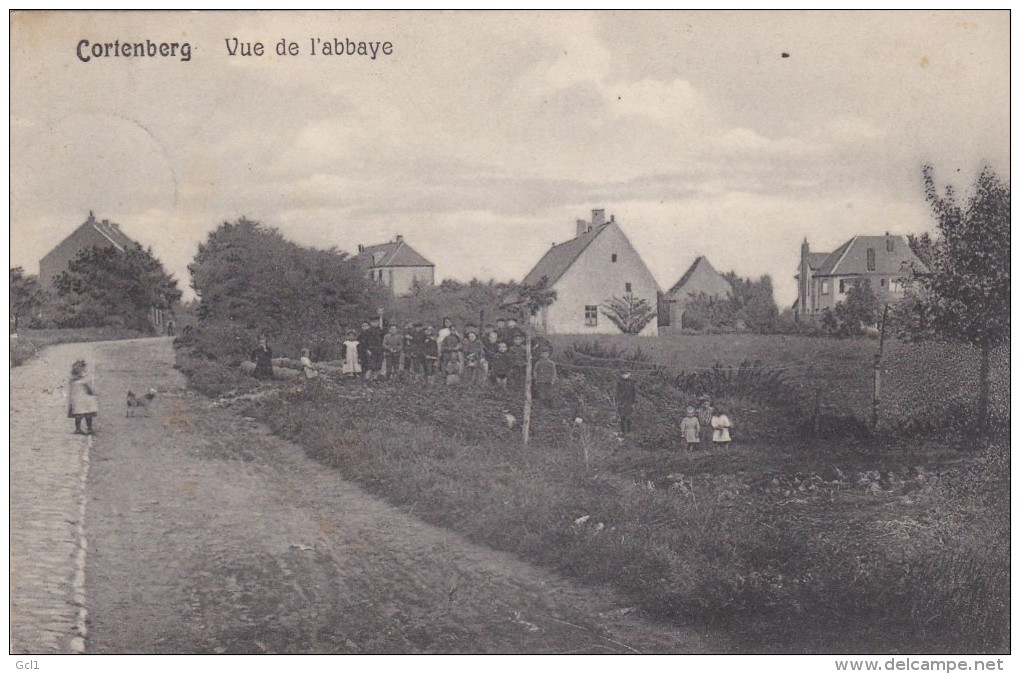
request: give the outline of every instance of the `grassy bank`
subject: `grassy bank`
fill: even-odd
[[[789,335],[721,334],[650,337],[615,335],[563,335],[550,338],[560,352],[576,344],[597,344],[604,349],[633,352],[640,351],[652,361],[673,371],[697,372],[718,364],[735,368],[743,362],[759,363],[778,372],[798,392],[805,410],[819,404],[823,410],[870,420],[874,379],[873,360],[878,350],[878,339],[860,338],[843,339]],[[885,344],[882,367],[880,426],[884,431],[926,432],[934,429],[942,418],[974,416],[980,357],[976,349],[964,345],[944,343],[907,343],[888,338]],[[990,412],[995,419],[1008,424],[1010,400],[1010,355],[1008,346],[992,352]]]
[[[123,328],[75,328],[55,329],[28,329],[19,331],[17,335],[10,335],[10,361],[11,367],[19,366],[36,355],[44,348],[54,344],[129,339],[150,336],[137,331]]]
[[[1008,649],[1009,520],[1007,443],[976,458],[922,445],[867,456],[839,443],[808,443],[786,434],[755,433],[730,451],[684,454],[653,443],[618,442],[608,392],[588,377],[576,376],[560,382],[554,404],[535,410],[535,442],[524,450],[518,432],[503,425],[504,408],[520,418],[519,397],[503,391],[419,387],[408,383],[376,384],[323,378],[271,394],[244,408],[347,478],[432,523],[457,531],[476,542],[510,552],[585,581],[613,584],[648,616],[733,631],[751,652],[1001,652]],[[178,354],[181,367],[209,393],[253,388],[216,362]],[[674,435],[676,417],[658,412],[638,418],[646,437]],[[585,402],[588,422],[580,433],[570,425],[579,398]]]

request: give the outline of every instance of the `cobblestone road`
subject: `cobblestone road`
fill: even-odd
[[[185,389],[168,340],[156,339],[55,347],[41,360],[14,370],[12,512],[16,521],[12,581],[12,639],[16,652],[61,652],[83,647],[90,653],[511,653],[705,652],[718,649],[703,635],[643,621],[608,589],[578,585],[513,557],[468,542],[370,496],[257,423]],[[101,397],[99,430],[92,447],[72,431],[58,387],[76,356],[95,364]],[[123,397],[128,388],[142,392],[152,386],[161,392],[149,416],[125,419]],[[88,467],[86,533],[85,596],[74,585],[79,580],[81,477]],[[83,616],[75,600],[84,598],[88,611],[87,638],[73,643]]]
[[[92,363],[95,358],[95,344],[71,344],[57,346],[11,372],[10,481],[11,653],[45,654],[81,651],[84,646],[84,544],[83,531],[84,479],[92,438],[73,434],[73,422],[67,418],[66,386],[72,361],[81,357]]]

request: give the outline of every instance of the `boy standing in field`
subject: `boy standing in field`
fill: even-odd
[[[478,338],[477,329],[472,326],[467,327],[466,339],[462,345],[464,364],[465,378],[468,384],[478,384],[482,382],[483,360],[483,344]]]
[[[401,355],[403,351],[404,339],[398,332],[397,324],[391,324],[387,333],[383,339],[383,348],[386,360],[386,373],[387,379],[398,379],[400,368]]]
[[[434,381],[434,377],[437,370],[440,357],[440,347],[435,334],[435,330],[432,325],[428,325],[425,329],[422,339],[422,357],[423,371],[427,383],[430,384]]]
[[[706,450],[712,440],[712,418],[714,415],[714,409],[710,399],[706,394],[701,397],[701,404],[697,412],[700,430],[700,442],[704,444]]]
[[[483,344],[484,372],[489,382],[494,384],[495,378],[493,370],[493,359],[498,351],[499,343],[499,337],[494,327],[489,325],[482,340]]]
[[[497,346],[497,351],[491,356],[490,369],[494,382],[501,387],[506,388],[508,377],[511,367],[510,355],[506,343],[501,341]]]
[[[544,348],[540,353],[540,357],[533,367],[533,373],[532,384],[533,394],[537,400],[549,405],[552,401],[552,390],[557,378],[557,373],[555,364],[550,357],[550,351]]]
[[[405,336],[405,343],[404,356],[406,365],[405,369],[412,373],[413,377],[418,377],[424,373],[424,365],[423,361],[424,357],[425,337],[422,324],[419,322],[414,322],[410,330]]]
[[[687,444],[687,452],[695,451],[700,443],[700,424],[694,406],[688,406],[686,410],[686,415],[681,424],[681,431]]]
[[[510,362],[509,381],[513,384],[524,380],[525,372],[527,365],[527,357],[523,334],[515,334],[511,345],[509,346],[508,351]]]
[[[631,378],[631,372],[625,370],[618,381],[616,386],[615,397],[618,415],[620,419],[620,430],[621,436],[626,436],[632,429],[632,424],[633,410],[636,400],[636,387],[634,382]]]

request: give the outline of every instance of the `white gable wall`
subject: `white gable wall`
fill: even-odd
[[[608,226],[581,254],[553,286],[557,293],[557,300],[538,317],[536,321],[552,334],[620,334],[619,330],[602,312],[601,306],[614,297],[622,297],[627,294],[626,284],[630,283],[634,297],[647,300],[654,309],[656,305],[659,287],[651,273],[618,225],[614,223]],[[596,326],[585,326],[585,306],[599,306]],[[654,318],[640,334],[657,335],[657,322]],[[617,262],[612,262],[612,254],[617,255]]]

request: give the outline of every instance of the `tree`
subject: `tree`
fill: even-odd
[[[908,243],[912,251],[925,266],[931,268],[934,253],[933,251],[935,243],[933,238],[927,231],[919,235],[908,235]]]
[[[97,327],[115,325],[146,331],[150,329],[150,312],[152,308],[169,309],[182,297],[176,280],[165,271],[161,262],[153,256],[151,249],[129,248],[123,251],[111,246],[82,249],[55,281],[58,302],[56,319],[59,324],[70,327]]]
[[[879,301],[873,290],[871,283],[866,279],[861,279],[851,284],[848,290],[846,299],[836,304],[833,314],[837,325],[837,333],[843,336],[864,335],[864,327],[876,325],[880,311]]]
[[[918,296],[914,322],[905,328],[916,337],[937,337],[974,345],[980,352],[978,423],[983,432],[988,429],[990,354],[995,347],[1008,343],[1010,338],[1010,186],[987,167],[982,170],[966,203],[960,204],[951,185],[940,193],[936,186],[932,166],[924,166],[923,173],[926,198],[937,221],[938,235],[932,247],[930,274],[922,277],[923,290]]]
[[[602,304],[600,308],[605,316],[625,334],[637,335],[656,317],[657,313],[649,301],[643,298],[637,298],[631,293],[627,293],[623,298],[615,297]]]
[[[236,326],[252,339],[257,332],[266,332],[275,343],[296,354],[306,345],[318,348],[317,357],[333,356],[342,341],[341,325],[354,328],[384,304],[384,291],[370,284],[363,269],[345,253],[334,249],[325,250],[303,247],[284,238],[276,229],[242,217],[236,222],[223,224],[208,235],[189,267],[192,287],[200,299],[199,320],[204,325]],[[241,344],[232,349],[252,346]]]
[[[557,292],[548,288],[548,277],[543,276],[539,281],[533,284],[522,283],[514,286],[504,303],[504,307],[515,310],[520,313],[523,324],[527,326],[525,332],[526,340],[525,345],[526,359],[525,382],[525,396],[522,426],[523,443],[527,447],[530,437],[530,425],[532,406],[532,355],[533,329],[530,319],[537,315],[543,309],[551,305],[557,298]]]
[[[46,298],[46,294],[40,285],[37,276],[26,275],[23,268],[19,266],[10,269],[10,276],[9,280],[10,286],[10,325],[12,332],[17,332],[24,318],[30,316],[42,306]]]

